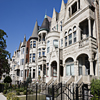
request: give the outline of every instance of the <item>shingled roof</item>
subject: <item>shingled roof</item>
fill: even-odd
[[[46,30],[49,31],[49,22],[46,14],[45,17],[41,26],[38,32],[42,30]]]
[[[32,39],[32,38],[37,39],[38,38],[38,34],[37,34],[39,27],[38,26],[38,22],[36,21],[32,34],[33,35],[29,38]]]

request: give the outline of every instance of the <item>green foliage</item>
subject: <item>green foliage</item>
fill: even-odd
[[[4,31],[0,29],[0,80],[2,75],[5,71],[7,74],[8,74],[10,70],[9,64],[8,63],[8,59],[6,58],[10,58],[10,54],[6,49],[7,45],[6,44],[6,39],[4,38],[5,36],[8,37],[6,33],[5,31],[4,33]]]
[[[22,92],[24,91],[24,88],[20,88],[19,91]]]
[[[4,89],[3,94],[6,94],[7,92],[7,90],[5,90]]]
[[[25,96],[26,94],[26,90],[25,89],[23,93],[24,93]]]
[[[7,94],[7,100],[13,100],[14,96],[15,98],[15,93],[11,92]]]
[[[93,96],[91,100],[95,97],[96,97],[100,96],[97,94],[100,94],[100,80],[96,79],[93,79],[91,82],[91,93]],[[95,100],[96,100],[96,99],[95,98]],[[97,100],[98,100],[98,99],[97,98]]]
[[[20,98],[19,97],[15,97],[11,100],[20,100]]]
[[[6,76],[4,80],[4,83],[11,83],[12,81],[12,80],[10,76]]]
[[[7,83],[4,84],[4,89],[6,89],[7,90],[9,86],[9,84]]]
[[[20,91],[16,91],[16,95],[20,95]]]

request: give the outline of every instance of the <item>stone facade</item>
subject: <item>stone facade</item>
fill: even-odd
[[[47,83],[48,84],[53,83],[55,84],[60,82],[67,83],[73,82],[76,83],[84,82],[86,83],[90,83],[91,79],[99,77],[100,73],[100,48],[99,44],[100,38],[99,15],[99,1],[93,0],[68,0],[67,4],[65,4],[63,0],[62,1],[61,8],[59,13],[57,13],[54,8],[52,18],[46,15],[41,26],[38,26],[37,20],[34,29],[32,35],[27,42],[24,41],[25,45],[23,47],[21,42],[20,49],[15,52],[13,58],[12,56],[12,61],[11,68],[13,63],[13,59],[15,59],[15,62],[21,61],[21,59],[24,59],[24,64],[19,63],[19,65],[15,64],[15,68],[14,73],[15,71],[15,76],[16,78],[19,74],[19,79],[14,81],[22,81],[20,82],[26,81],[26,80],[30,72],[31,74],[32,82],[35,82],[40,80]],[[16,56],[19,51],[20,57],[21,58],[16,58]],[[23,49],[24,47],[24,52],[22,55],[21,52]],[[10,75],[12,72],[11,70]],[[20,74],[17,73],[19,72]]]

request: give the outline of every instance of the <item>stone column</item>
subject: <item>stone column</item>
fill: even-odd
[[[64,67],[64,72],[63,70],[64,73],[64,77],[66,77],[66,65],[65,63],[63,69]]]
[[[89,36],[91,36],[91,18],[89,16],[88,21],[88,26],[89,32]]]
[[[94,75],[93,72],[93,59],[91,58],[89,59],[90,65],[90,75]]]
[[[77,34],[76,32],[77,36],[77,41],[80,41],[81,39],[81,30],[78,24],[77,30]]]

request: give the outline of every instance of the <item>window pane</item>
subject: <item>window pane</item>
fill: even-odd
[[[69,37],[69,45],[73,44],[72,43],[72,34],[70,34]]]
[[[58,40],[54,40],[53,43],[56,49],[57,47],[58,49]]]
[[[75,64],[71,65],[71,75],[74,75],[74,65]]]
[[[42,55],[45,56],[45,52],[42,52]]]
[[[70,66],[68,64],[66,67],[66,75],[69,76],[70,74]]]

